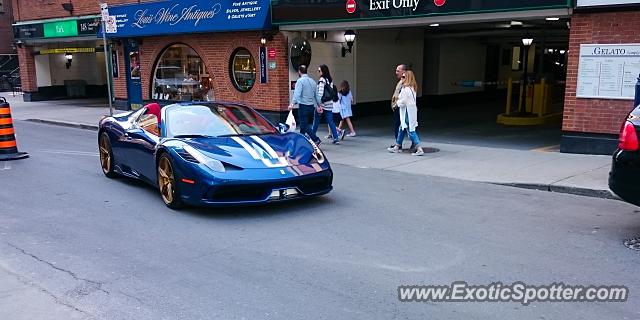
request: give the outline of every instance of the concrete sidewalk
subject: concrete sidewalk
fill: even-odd
[[[606,198],[617,198],[608,191],[607,181],[611,160],[611,156],[565,154],[555,151],[553,146],[543,151],[521,150],[517,148],[501,148],[459,144],[437,143],[430,139],[428,132],[429,128],[418,127],[426,147],[440,150],[420,157],[411,156],[409,153],[397,154],[388,153],[386,148],[393,143],[393,138],[389,132],[389,125],[380,125],[386,118],[371,117],[360,120],[356,125],[358,136],[351,138],[347,137],[340,145],[333,145],[327,141],[321,145],[331,163],[341,164],[363,168],[374,168],[430,176],[435,176],[537,189]],[[67,100],[25,103],[20,96],[12,97],[9,93],[6,97],[11,104],[14,119],[35,121],[93,129],[97,128],[97,123],[102,116],[110,114],[104,100]],[[318,136],[325,136],[325,129],[322,125]]]

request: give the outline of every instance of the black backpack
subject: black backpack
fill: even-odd
[[[335,85],[334,85],[325,81],[323,95],[322,94],[321,101],[322,103],[330,101],[336,102],[339,100],[338,97],[338,91]]]

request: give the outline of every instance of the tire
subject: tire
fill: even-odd
[[[163,153],[158,159],[157,168],[157,174],[158,186],[161,197],[166,206],[172,209],[178,209],[183,207],[184,205],[180,197],[177,181],[173,164],[171,157],[167,153]]]
[[[101,167],[103,172],[106,177],[111,178],[115,178],[119,176],[114,169],[114,161],[115,161],[112,150],[109,136],[106,132],[102,132],[99,136],[99,150]]]

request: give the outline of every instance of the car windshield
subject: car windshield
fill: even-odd
[[[181,136],[188,137],[211,136],[215,137],[226,136],[254,135],[276,133],[277,131],[269,122],[252,109],[247,107],[232,105],[177,105],[166,109],[166,131],[168,137],[174,137]]]

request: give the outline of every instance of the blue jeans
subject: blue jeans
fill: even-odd
[[[311,124],[315,121],[311,118],[314,117],[315,112],[315,108],[313,105],[309,105],[299,104],[298,116],[299,116],[300,132],[302,135],[307,134],[312,141],[317,142],[320,140],[316,135],[314,130],[312,130]]]
[[[405,132],[408,132],[409,137],[414,145],[417,146],[420,144],[420,140],[418,136],[417,131],[410,131],[409,128],[409,121],[408,112],[406,112],[404,121],[407,126],[408,126],[406,130],[404,130],[400,127],[397,135],[396,144],[402,146],[402,143],[405,137]]]
[[[339,137],[335,123],[333,120],[333,114],[331,111],[323,110],[322,114],[315,113],[312,129],[311,129],[314,133],[314,135],[317,131],[320,122],[320,118],[323,116],[329,126],[330,130],[331,130],[334,141],[339,140]]]

